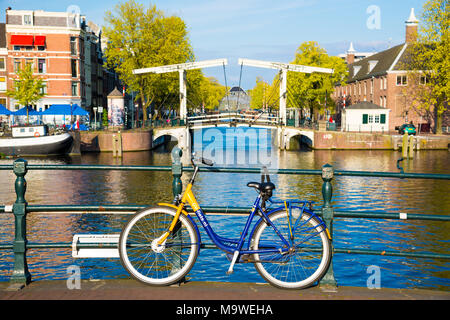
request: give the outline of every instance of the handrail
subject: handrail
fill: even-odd
[[[0,213],[13,213],[15,218],[15,238],[13,244],[0,244],[0,249],[14,249],[14,270],[9,282],[26,286],[31,280],[31,275],[28,270],[26,256],[27,248],[62,248],[71,247],[72,243],[28,243],[26,239],[26,214],[31,213],[62,213],[66,214],[70,212],[81,213],[115,214],[132,214],[136,211],[147,207],[139,205],[28,205],[25,199],[26,184],[25,177],[28,170],[93,170],[108,171],[112,170],[127,171],[172,172],[173,178],[173,194],[177,195],[182,191],[181,176],[184,172],[193,172],[193,167],[185,167],[180,163],[182,152],[177,148],[172,151],[172,166],[123,166],[101,165],[54,165],[28,164],[27,160],[19,159],[11,165],[0,165],[0,170],[12,170],[16,176],[15,187],[17,197],[14,206],[0,205]],[[333,222],[335,218],[361,218],[442,221],[450,221],[450,216],[444,215],[417,214],[413,213],[347,210],[334,209],[331,204],[332,190],[331,180],[335,177],[350,176],[408,179],[433,179],[450,180],[450,175],[444,174],[381,172],[335,170],[329,165],[324,165],[321,170],[297,169],[288,169],[268,170],[272,173],[292,175],[321,175],[323,182],[322,191],[323,205],[313,212],[322,217],[333,237]],[[425,258],[450,259],[450,254],[407,252],[346,248],[333,248],[333,253],[362,254],[371,254]],[[241,207],[224,207],[206,206],[202,208],[209,214],[228,214],[235,215],[248,214],[250,209]],[[199,171],[209,171],[223,173],[242,173],[261,174],[261,168],[253,168],[201,167]],[[333,271],[332,262],[327,272],[319,284],[337,286]],[[79,244],[79,247],[95,247],[96,245]],[[213,244],[204,244],[202,248],[213,248]],[[188,213],[193,214],[191,208],[187,207]],[[115,245],[102,244],[102,247]]]

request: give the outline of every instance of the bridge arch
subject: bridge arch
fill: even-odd
[[[294,129],[289,128],[284,131],[283,148],[281,149],[292,150],[299,150],[302,146],[306,146],[310,148],[314,148],[314,133],[313,131]]]
[[[184,127],[180,127],[176,128],[154,128],[153,131],[153,143],[156,148],[157,139],[161,139],[161,137],[167,136],[172,137],[178,141],[178,145],[186,154],[190,154],[190,139],[189,130],[188,130]]]

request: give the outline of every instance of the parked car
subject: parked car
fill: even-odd
[[[403,135],[405,132],[409,134],[410,135],[416,135],[416,130],[415,126],[411,123],[409,124],[403,124],[402,126],[398,126],[394,128],[397,130],[398,130],[399,134]]]

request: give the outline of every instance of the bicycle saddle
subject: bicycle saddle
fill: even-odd
[[[255,188],[261,192],[269,194],[276,188],[274,184],[270,182],[261,183],[255,182],[250,182],[246,185],[249,187]]]

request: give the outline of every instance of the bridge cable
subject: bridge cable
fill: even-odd
[[[274,87],[272,87],[272,90],[271,90],[269,98],[268,97],[267,102],[269,107],[273,107],[273,106],[280,98],[280,97],[276,100],[275,100],[273,104],[270,104],[270,100],[271,100],[274,93],[276,93],[276,89],[275,88],[279,85],[280,79],[278,78],[276,83]]]
[[[223,63],[224,76],[225,80],[226,92],[227,104],[227,108],[229,111],[229,100],[228,87],[227,83],[226,70],[225,63]]]
[[[242,73],[243,67],[243,63],[241,63],[240,73],[239,84],[238,96],[236,108],[236,112],[238,111],[239,107],[239,101],[240,97],[241,85]]]

